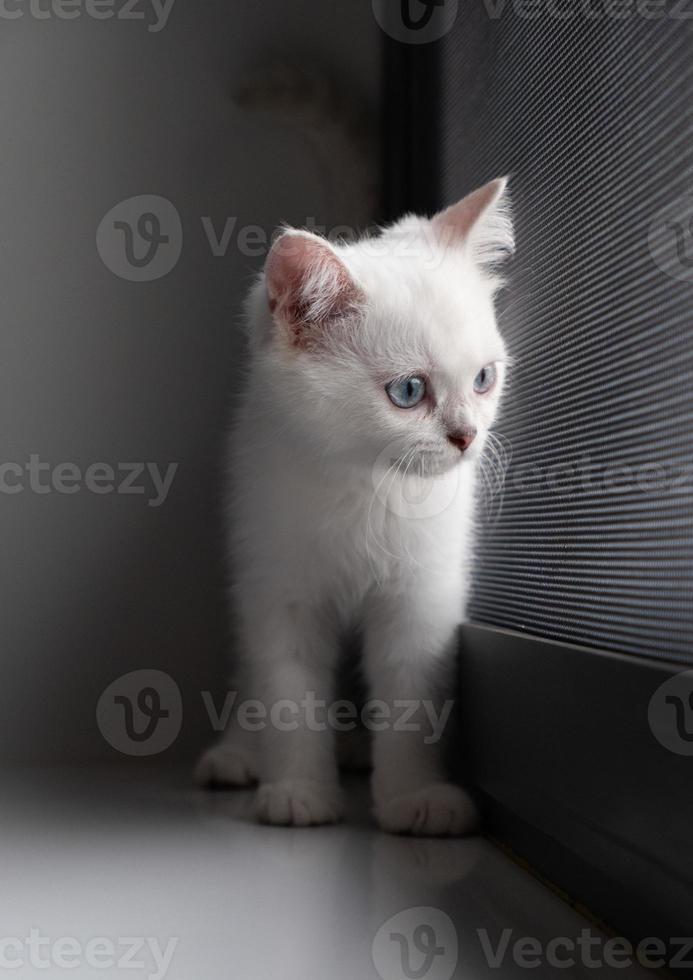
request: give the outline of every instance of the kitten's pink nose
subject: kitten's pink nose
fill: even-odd
[[[477,429],[470,426],[453,433],[448,434],[448,439],[461,453],[467,450],[474,440],[477,434]]]

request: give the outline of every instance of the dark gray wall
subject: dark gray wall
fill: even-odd
[[[95,20],[81,5],[76,19],[61,19],[45,0],[51,16],[40,20],[18,3],[21,18],[1,20],[0,177],[2,317],[0,369],[1,462],[24,467],[32,453],[48,464],[74,463],[84,472],[91,463],[148,462],[179,466],[165,504],[149,507],[150,484],[142,494],[36,491],[14,465],[3,470],[4,487],[23,481],[21,492],[1,492],[2,548],[0,555],[2,682],[0,689],[0,755],[4,760],[42,761],[116,757],[94,722],[97,700],[109,681],[129,671],[153,667],[170,673],[183,691],[183,731],[170,752],[188,755],[207,737],[199,690],[221,689],[226,641],[220,521],[220,444],[239,355],[238,308],[257,260],[240,253],[233,239],[224,257],[213,256],[200,219],[210,215],[218,232],[228,217],[269,228],[281,220],[302,222],[326,205],[315,199],[318,163],[300,135],[235,108],[231,96],[250,68],[279,58],[325,64],[361,97],[377,102],[379,35],[369,2],[176,0],[163,30],[150,31],[146,20]],[[108,211],[124,199],[145,194],[167,198],[179,213],[183,238],[180,260],[170,273],[153,281],[131,282],[110,272],[96,249],[96,229]],[[39,474],[42,487],[56,474],[53,469]],[[134,7],[151,17],[150,3]]]

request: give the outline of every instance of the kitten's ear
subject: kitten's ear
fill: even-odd
[[[468,245],[478,262],[493,264],[512,254],[514,247],[514,236],[507,193],[508,177],[503,177],[492,181],[472,192],[455,204],[440,212],[431,219],[431,224],[439,240],[445,245]]]
[[[363,295],[345,266],[328,242],[308,232],[288,230],[277,239],[270,250],[265,267],[265,278],[268,302],[276,324],[285,331],[291,345],[301,350],[317,347],[326,330],[337,321],[353,313],[360,305]]]

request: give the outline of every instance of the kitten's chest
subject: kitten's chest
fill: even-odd
[[[294,519],[297,554],[301,555],[302,574],[311,577],[315,588],[336,588],[355,597],[365,594],[371,587],[402,584],[417,571],[438,569],[443,562],[457,562],[465,546],[467,524],[463,500],[446,488],[440,493],[441,485],[423,490],[414,486],[384,492],[373,482],[358,481],[334,486],[316,485],[313,492],[304,496]]]
[[[234,510],[234,550],[247,580],[257,582],[292,600],[312,603],[335,599],[349,611],[373,590],[405,592],[409,583],[427,574],[437,578],[455,576],[471,546],[471,484],[466,480],[438,481],[398,488],[371,475],[346,471],[310,471],[285,456],[274,465],[265,458],[255,472],[241,473],[240,490]]]

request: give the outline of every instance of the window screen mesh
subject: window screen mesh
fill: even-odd
[[[501,494],[490,472],[471,618],[476,621],[618,651],[693,661],[693,24],[680,4],[658,7],[656,19],[646,19],[625,3],[611,9],[631,12],[621,20],[608,16],[609,5],[554,4],[554,9],[575,14],[563,22],[547,13],[528,20],[509,0],[494,19],[491,3],[462,4],[454,30],[434,46],[439,126],[439,197],[447,204],[491,177],[510,172],[519,247],[501,303],[503,331],[514,359],[510,391],[498,427],[502,455],[509,461]]]

